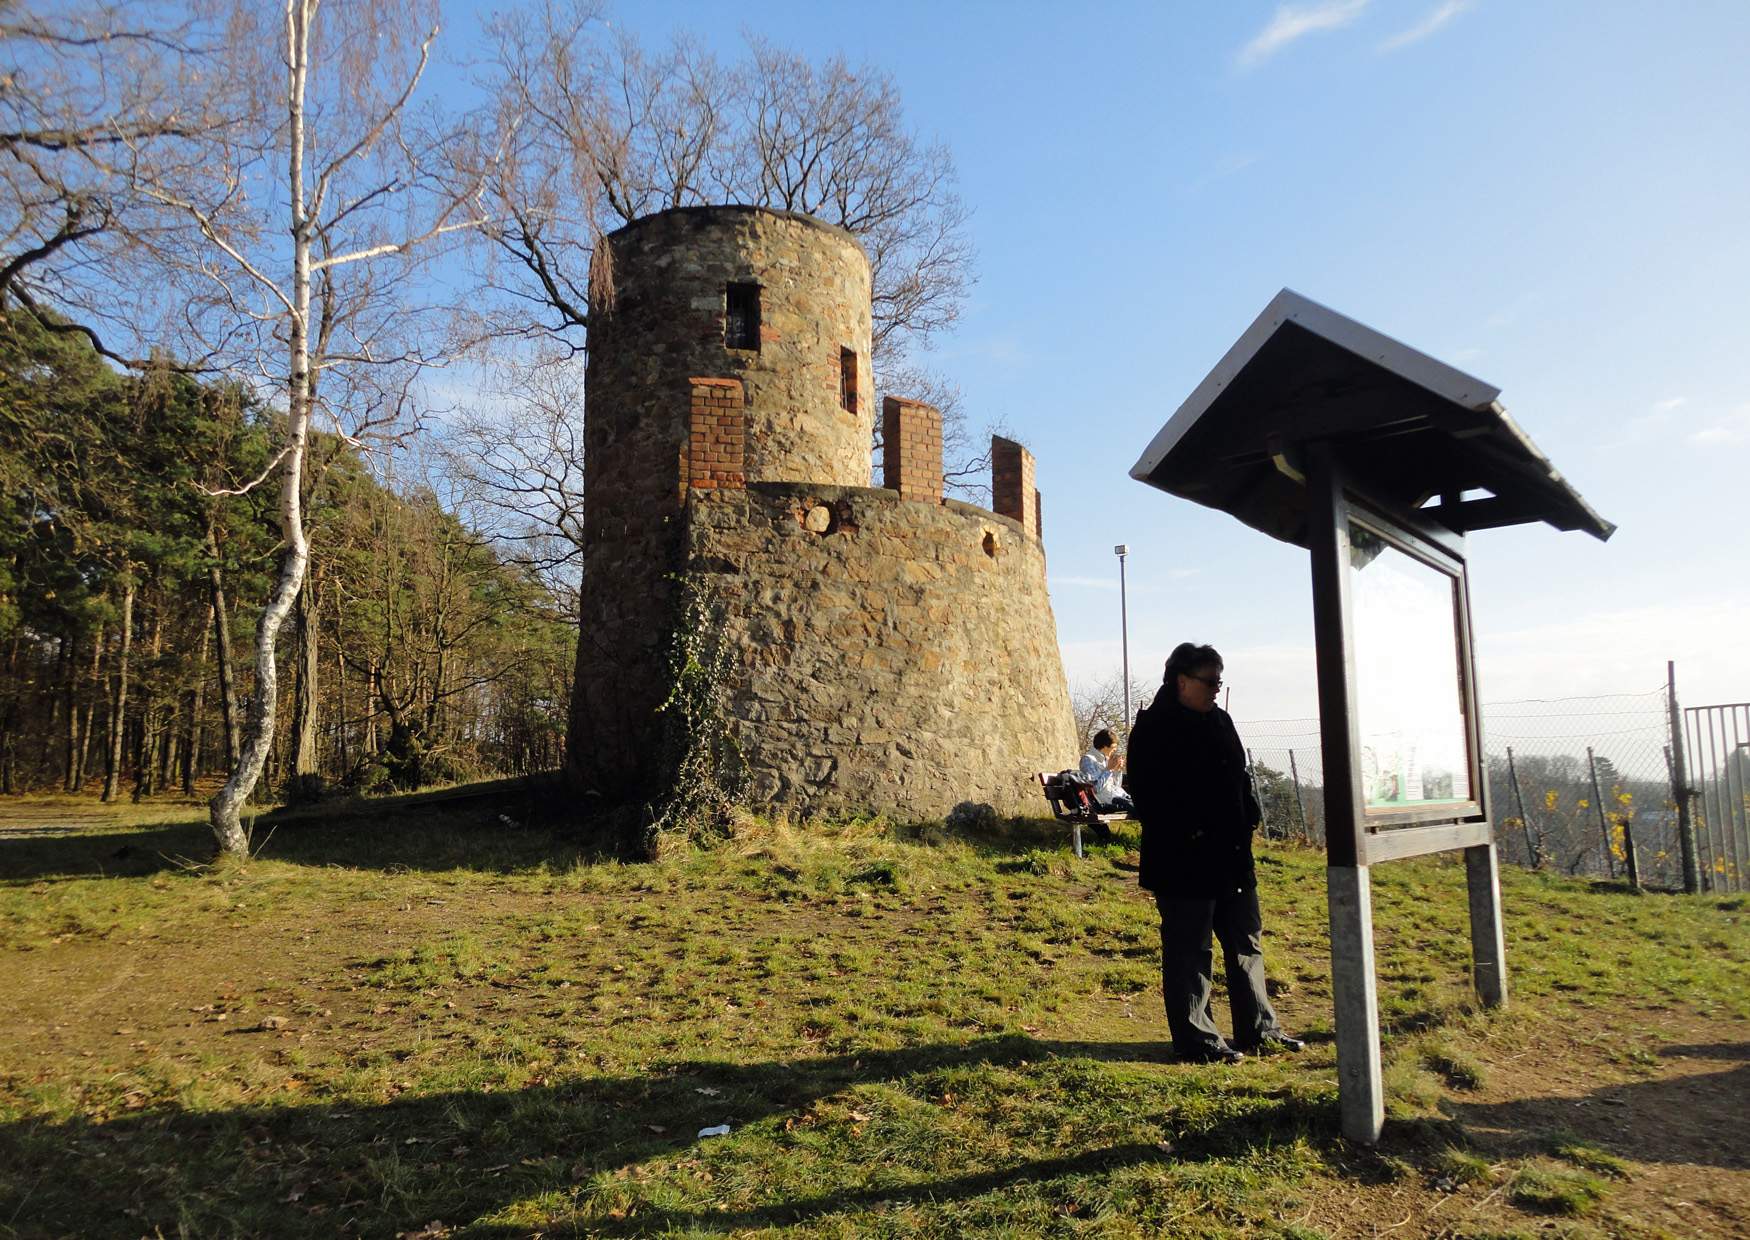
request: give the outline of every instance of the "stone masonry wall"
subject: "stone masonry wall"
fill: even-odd
[[[939,816],[961,801],[987,802],[1004,811],[1040,812],[1035,772],[1072,766],[1079,755],[1048,596],[1042,548],[1018,523],[960,502],[920,503],[889,490],[787,483],[750,483],[746,490],[696,490],[689,499],[685,545],[689,569],[707,578],[724,609],[726,638],[740,651],[739,672],[729,691],[756,803],[774,802],[800,814],[873,808],[914,818]]]
[[[567,777],[571,788],[642,798],[654,791],[656,708],[666,695],[661,642],[669,619],[682,509],[689,484],[698,377],[724,389],[705,397],[703,416],[714,418],[734,411],[716,404],[736,382],[743,402],[742,468],[711,472],[711,482],[730,485],[737,471],[745,479],[807,479],[861,486],[869,481],[874,400],[870,366],[871,288],[867,257],[849,233],[805,216],[755,208],[726,206],[673,209],[640,219],[604,238],[601,249],[611,263],[614,297],[590,308],[584,447],[585,486],[580,634],[567,746]],[[759,349],[730,348],[725,329],[729,285],[759,287]],[[857,356],[858,398],[847,402],[841,386],[843,350]],[[720,455],[731,446],[727,437],[707,451]]]
[[[1045,578],[1032,459],[1018,443],[993,442],[994,484],[1003,516],[943,499],[940,416],[925,404],[894,399],[885,406],[888,490],[868,487],[873,413],[868,259],[851,235],[803,216],[739,206],[671,209],[634,222],[603,240],[615,294],[591,309],[584,438],[585,498],[580,634],[566,763],[571,789],[638,801],[659,795],[660,706],[668,691],[663,642],[673,618],[674,573],[692,573],[712,586],[738,663],[728,691],[753,780],[750,800],[798,814],[873,809],[919,818],[941,815],[961,801],[987,802],[1005,811],[1040,812],[1035,772],[1070,766],[1078,755]],[[759,332],[752,336],[747,294],[757,286]]]
[[[685,430],[684,411],[673,403],[693,375],[740,379],[748,411],[747,469],[751,480],[813,479],[842,485],[869,485],[874,406],[871,366],[871,280],[867,257],[851,234],[809,217],[764,209],[723,206],[672,209],[635,221],[604,239],[612,255],[614,297],[610,308],[591,307],[588,417],[593,423],[604,400],[621,432],[665,435],[677,446]],[[731,285],[758,286],[759,349],[728,348],[725,338],[726,289]],[[858,397],[847,411],[841,388],[841,353],[856,354]]]

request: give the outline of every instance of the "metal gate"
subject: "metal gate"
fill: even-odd
[[[1699,869],[1704,890],[1728,892],[1750,891],[1750,703],[1684,708],[1689,784],[1694,793],[1693,806]]]

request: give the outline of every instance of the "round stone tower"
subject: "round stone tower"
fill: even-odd
[[[679,578],[699,585],[711,603],[714,631],[732,656],[721,690],[757,805],[800,814],[873,810],[920,818],[939,816],[963,800],[1008,810],[1041,809],[1035,773],[1075,762],[1075,737],[1047,589],[1033,457],[1017,442],[992,439],[992,511],[944,498],[942,418],[926,404],[889,397],[883,407],[884,486],[869,486],[873,411],[870,266],[851,235],[806,217],[754,207],[676,208],[632,223],[601,242],[614,293],[591,306],[585,423],[584,575],[567,766],[573,788],[638,801],[660,794],[662,708],[670,686],[664,655]]]
[[[660,649],[680,548],[680,506],[688,489],[693,378],[727,379],[743,407],[733,483],[796,480],[867,487],[874,411],[871,366],[871,277],[867,256],[850,233],[803,215],[752,207],[710,206],[672,209],[634,221],[603,239],[602,252],[610,266],[612,295],[590,306],[584,437],[585,505],[581,629],[567,759],[574,786],[636,793],[653,770],[655,727],[648,722],[666,694]]]

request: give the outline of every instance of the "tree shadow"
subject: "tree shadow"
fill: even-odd
[[[1576,1135],[1604,1150],[1636,1161],[1699,1165],[1738,1170],[1750,1169],[1750,1071],[1750,1042],[1666,1048],[1665,1055],[1722,1060],[1737,1065],[1726,1070],[1655,1078],[1603,1086],[1588,1092],[1488,1103],[1443,1102],[1441,1110],[1473,1133],[1491,1133],[1495,1141],[1508,1146],[1536,1147],[1547,1143],[1551,1135]]]
[[[307,865],[369,869],[518,871],[564,859],[575,863],[601,859],[606,854],[592,842],[588,816],[558,813],[550,780],[496,780],[435,791],[340,799],[245,816],[253,856]],[[0,834],[0,881],[28,882],[55,878],[134,877],[197,867],[213,859],[213,839],[208,823],[192,809],[189,821],[54,834],[14,830]]]
[[[626,808],[600,804],[578,807],[564,799],[551,776],[497,780],[433,791],[333,800],[271,811],[249,820],[253,856],[304,865],[386,870],[470,870],[505,874],[555,864],[588,864],[621,858],[610,846]],[[16,830],[0,833],[0,883],[100,877],[135,877],[194,868],[212,860],[213,847],[210,826],[192,810],[189,821],[50,834]],[[926,830],[954,837],[982,856],[1014,857],[1038,848],[1068,847],[1066,832],[1052,820],[1013,819],[989,831],[947,831],[937,823],[896,831],[896,839],[921,838]]]
[[[36,836],[10,832],[0,838],[0,882],[31,882],[52,878],[136,877],[195,864],[212,853],[212,833],[204,822],[190,822],[55,835]]]
[[[591,1220],[590,1234],[606,1236],[664,1234],[675,1232],[716,1231],[737,1232],[749,1229],[795,1226],[824,1215],[875,1207],[893,1207],[966,1201],[1021,1184],[1046,1182],[1074,1175],[1098,1174],[1141,1163],[1174,1161],[1174,1156],[1155,1143],[1133,1142],[1099,1147],[1056,1158],[1032,1160],[1004,1168],[914,1184],[846,1190],[763,1207],[740,1210],[640,1210],[635,1217],[609,1221]],[[508,1237],[528,1234],[524,1228],[475,1228],[474,1235]]]
[[[1668,1058],[1724,1059],[1734,1062],[1750,1062],[1750,1042],[1733,1043],[1687,1044],[1665,1046],[1659,1050],[1660,1056]]]
[[[1003,1035],[979,1041],[746,1064],[700,1059],[661,1064],[640,1075],[601,1077],[511,1091],[459,1090],[362,1106],[326,1100],[210,1111],[157,1105],[97,1122],[22,1120],[0,1125],[0,1234],[116,1234],[178,1223],[194,1234],[386,1235],[436,1219],[477,1219],[536,1196],[609,1187],[651,1161],[686,1156],[702,1127],[727,1122],[736,1130],[779,1115],[807,1124],[810,1107],[860,1084],[886,1083],[927,1101],[954,1084],[953,1070],[983,1065],[1016,1067],[1055,1058],[1151,1064],[1172,1057],[1163,1043],[1059,1042]],[[810,1184],[808,1195],[729,1212],[642,1209],[610,1235],[676,1228],[727,1229],[794,1224],[815,1216],[874,1204],[966,1199],[1013,1185],[1165,1158],[1186,1161],[1280,1146],[1308,1133],[1335,1134],[1335,1107],[1263,1087],[1240,1118],[1210,1120],[1170,1152],[1153,1143],[1110,1141],[1005,1166],[980,1168],[971,1154],[967,1174],[881,1189]],[[1229,1077],[1223,1090],[1244,1090],[1247,1078]],[[472,1234],[526,1234],[526,1229],[476,1231]]]

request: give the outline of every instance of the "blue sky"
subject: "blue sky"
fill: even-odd
[[[1151,678],[1177,640],[1212,641],[1227,657],[1235,713],[1246,720],[1312,715],[1311,613],[1305,553],[1127,479],[1127,470],[1157,429],[1281,286],[1294,289],[1499,386],[1507,409],[1619,531],[1608,544],[1541,526],[1479,533],[1471,541],[1484,700],[1650,690],[1674,657],[1686,703],[1750,700],[1750,232],[1750,6],[1737,1],[1673,5],[1437,0],[1310,0],[1295,4],[845,4],[815,3],[646,3],[610,9],[611,19],[656,42],[683,28],[735,55],[744,29],[814,57],[840,51],[894,74],[916,127],[954,150],[979,255],[979,280],[959,327],[926,360],[958,381],[974,424],[1001,419],[1038,455],[1056,619],[1072,682],[1115,672],[1119,663],[1116,542],[1130,545],[1131,663]]]

